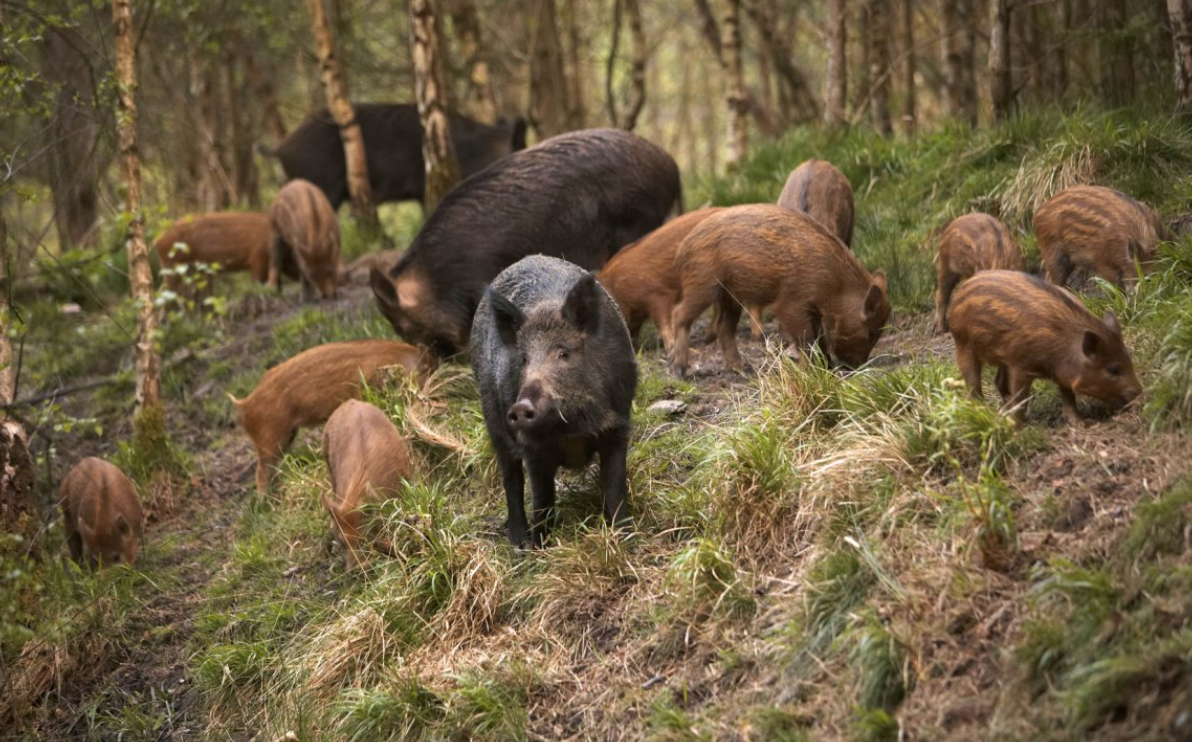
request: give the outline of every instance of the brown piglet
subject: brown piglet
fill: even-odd
[[[979,271],[993,269],[1024,270],[1022,252],[1005,225],[993,216],[983,213],[971,213],[956,218],[945,228],[940,241],[936,261],[938,283],[935,298],[937,332],[947,332],[947,311],[953,292],[959,284]]]
[[[854,195],[849,181],[840,170],[825,160],[811,159],[802,163],[790,173],[777,202],[778,206],[808,214],[817,220],[846,245],[851,247],[854,219]]]
[[[884,329],[890,313],[884,272],[869,273],[843,243],[812,217],[774,205],[756,204],[727,208],[703,221],[681,244],[676,260],[682,292],[671,316],[676,338],[671,361],[678,374],[687,372],[690,325],[708,306],[718,301],[720,312],[717,334],[726,365],[741,367],[734,331],[744,305],[771,306],[782,330],[795,352],[817,341],[828,357],[844,365],[855,367],[865,362]]]
[[[406,446],[399,432],[387,415],[374,405],[350,398],[339,406],[328,420],[324,429],[323,448],[333,489],[333,497],[323,494],[323,503],[331,518],[333,532],[342,544],[348,569],[360,565],[365,527],[361,505],[379,502],[398,493],[410,470]],[[383,551],[390,550],[382,539],[374,542]]]
[[[1065,418],[1071,423],[1078,422],[1075,393],[1124,407],[1142,392],[1116,316],[1107,311],[1103,319],[1098,319],[1071,293],[1028,274],[1016,271],[992,270],[979,273],[962,284],[954,294],[948,322],[956,344],[957,363],[973,397],[982,398],[981,368],[987,364],[997,366],[996,383],[1007,409],[1014,409],[1019,420],[1023,420],[1031,385],[1037,379],[1050,379],[1059,386]]]
[[[78,462],[68,473],[60,485],[60,501],[69,550],[73,561],[91,566],[123,562],[132,565],[137,558],[142,532],[142,509],[133,484],[116,466],[95,457],[88,457]]]
[[[623,315],[632,338],[636,341],[642,325],[648,319],[654,321],[665,350],[669,350],[673,343],[673,331],[671,323],[671,311],[679,292],[679,284],[675,261],[679,245],[690,232],[707,218],[721,210],[718,206],[687,213],[675,218],[619,251],[598,274],[597,279],[615,300]]]
[[[382,368],[398,366],[423,377],[433,369],[433,361],[429,355],[415,347],[396,341],[369,339],[324,344],[302,352],[266,372],[252,393],[242,400],[231,398],[238,410],[243,428],[253,442],[258,458],[256,477],[258,491],[262,496],[267,493],[274,468],[300,428],[322,423],[346,400],[357,396],[363,383],[373,384],[380,380]]]
[[[180,266],[198,262],[217,264],[220,272],[247,271],[258,283],[266,283],[270,274],[270,219],[268,214],[257,212],[240,212],[228,211],[186,217],[177,221],[156,239],[154,246],[163,269],[170,269],[163,277],[163,289],[178,292],[182,278],[173,271]],[[298,278],[297,265],[279,266],[289,276]]]
[[[1073,272],[1079,269],[1123,287],[1137,276],[1135,260],[1145,269],[1156,253],[1158,242],[1168,238],[1168,231],[1150,207],[1116,190],[1095,186],[1078,186],[1064,190],[1041,205],[1034,214],[1033,221],[1046,278],[1057,285],[1066,285]]]
[[[291,259],[297,264],[301,279],[303,300],[310,301],[316,292],[321,299],[334,299],[339,281],[340,236],[337,216],[322,190],[307,180],[297,179],[289,182],[280,190],[272,205],[269,216],[271,229],[270,240],[271,268],[268,282],[279,290],[281,286],[279,267]]]

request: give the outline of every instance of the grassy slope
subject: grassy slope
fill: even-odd
[[[24,710],[26,723],[61,732],[70,717],[78,729],[150,740],[185,727],[211,739],[274,738],[291,729],[302,739],[897,739],[900,727],[919,739],[1117,739],[1187,735],[1192,689],[1189,445],[1181,431],[1192,416],[1192,245],[1171,245],[1160,271],[1129,297],[1110,292],[1090,302],[1121,315],[1148,392],[1148,406],[1073,429],[1060,426],[1058,397],[1042,385],[1025,429],[960,393],[947,340],[928,335],[933,239],[949,218],[974,207],[998,211],[1020,230],[1034,205],[1061,185],[1088,180],[1120,187],[1173,215],[1192,197],[1192,132],[1163,119],[1085,113],[1021,118],[992,131],[945,130],[903,143],[866,134],[797,133],[757,154],[738,175],[690,190],[718,204],[774,200],[789,169],[813,154],[841,165],[858,192],[856,250],[868,266],[887,268],[899,317],[881,348],[885,362],[846,378],[754,351],[761,369],[756,380],[687,384],[665,374],[652,347],[644,351],[630,467],[637,531],[619,538],[598,523],[594,473],[569,478],[561,491],[562,522],[550,549],[518,554],[502,538],[504,507],[470,378],[449,368],[425,391],[397,382],[371,394],[415,442],[420,483],[380,511],[398,557],[376,560],[365,575],[345,574],[318,503],[327,484],[315,434],[302,438],[287,457],[280,495],[263,502],[246,490],[247,451],[213,385],[241,395],[268,364],[323,340],[387,334],[362,289],[328,309],[299,311],[269,328],[270,315],[225,318],[214,338],[182,322],[176,336],[199,342],[199,363],[177,367],[171,389],[183,406],[193,484],[175,519],[164,515],[141,568],[87,577],[55,563],[43,568],[46,588],[29,610],[46,616],[18,675],[31,678],[50,661],[92,656],[103,671],[66,671],[75,691]],[[190,691],[162,700],[159,678],[121,684],[115,660],[157,652],[168,654]],[[646,409],[662,397],[684,399],[689,413],[668,419]],[[46,354],[69,379],[84,355]],[[259,294],[233,313],[258,305],[277,312],[275,300]],[[118,332],[87,332],[117,346]],[[21,639],[3,637],[6,657]],[[454,445],[434,445],[427,428]]]

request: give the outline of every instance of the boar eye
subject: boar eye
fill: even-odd
[[[569,349],[565,348],[558,348],[557,355],[558,359],[564,361],[569,360],[571,354]]]
[[[1109,375],[1114,376],[1119,376],[1121,372],[1120,366],[1116,364],[1108,366],[1106,370]]]

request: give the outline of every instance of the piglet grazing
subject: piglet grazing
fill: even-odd
[[[322,423],[345,401],[358,395],[362,382],[377,383],[383,368],[399,365],[411,373],[426,374],[433,368],[433,360],[417,348],[397,341],[370,339],[323,344],[300,353],[266,372],[253,392],[243,400],[231,399],[239,411],[243,428],[253,442],[258,458],[256,477],[258,491],[262,496],[267,493],[274,468],[300,428]]]
[[[675,336],[671,362],[678,374],[686,374],[691,323],[709,306],[718,302],[720,314],[717,334],[727,366],[742,366],[734,331],[743,306],[771,306],[792,348],[801,349],[818,340],[827,356],[843,365],[855,367],[866,362],[890,315],[884,272],[869,273],[843,243],[812,217],[774,205],[756,204],[728,208],[710,217],[692,231],[680,246],[677,261],[682,294],[672,313]]]
[[[850,247],[854,223],[854,194],[848,179],[838,168],[825,160],[811,159],[802,163],[790,173],[777,203],[781,207],[806,213],[817,220],[846,245]]]
[[[136,560],[142,533],[142,512],[139,500],[132,483],[116,466],[95,457],[88,457],[77,463],[60,484],[60,500],[68,546],[73,560],[90,566],[123,562],[132,565]]]
[[[986,363],[997,366],[996,384],[1007,408],[1015,409],[1019,420],[1025,417],[1025,406],[1034,379],[1051,379],[1059,386],[1065,418],[1072,424],[1078,421],[1075,393],[1124,407],[1142,392],[1116,316],[1107,311],[1103,320],[1096,319],[1070,292],[1018,271],[993,270],[980,272],[960,286],[953,296],[948,322],[956,344],[957,364],[974,398],[982,398],[981,369]]]
[[[569,262],[547,256],[530,256],[502,271],[487,289],[476,314],[470,340],[473,370],[479,386],[486,426],[502,472],[508,511],[509,538],[514,545],[541,544],[554,515],[555,475],[559,467],[578,468],[585,466],[594,452],[600,455],[604,518],[611,524],[628,522],[626,462],[632,402],[637,380],[635,359],[629,334],[616,304],[590,273]],[[525,511],[523,461],[530,478],[532,505],[529,524]]]
[[[220,272],[248,271],[256,282],[265,283],[269,278],[271,266],[269,246],[270,234],[270,219],[268,213],[229,211],[203,214],[185,217],[176,221],[155,240],[154,247],[163,269],[171,269],[163,276],[163,289],[178,292],[181,287],[181,276],[176,272],[180,266],[200,262],[216,266]],[[278,267],[289,277],[298,278],[297,266],[291,262]]]
[[[954,219],[944,230],[937,253],[936,262],[938,283],[935,299],[937,332],[947,332],[947,312],[951,297],[957,285],[981,270],[999,269],[1024,270],[1022,253],[1005,224],[991,215],[980,213],[970,213]]]
[[[351,398],[339,406],[329,419],[324,429],[323,448],[334,493],[333,497],[323,496],[323,503],[331,517],[333,531],[343,545],[348,568],[360,565],[365,518],[358,508],[363,504],[379,502],[396,494],[410,473],[407,449],[399,432],[387,415],[376,406]],[[376,540],[375,544],[384,551],[391,550],[383,540]]]
[[[298,179],[289,182],[280,190],[270,210],[270,246],[271,260],[269,278],[270,285],[280,289],[280,267],[291,261],[297,264],[301,277],[303,300],[310,301],[316,292],[321,299],[335,299],[339,276],[340,236],[337,216],[323,192],[309,181]]]

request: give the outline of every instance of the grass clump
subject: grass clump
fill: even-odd
[[[690,627],[719,619],[735,621],[751,617],[757,608],[752,592],[746,583],[747,576],[739,572],[732,554],[720,543],[708,538],[700,538],[678,552],[672,560],[666,576],[667,606],[671,618],[685,626]]]

